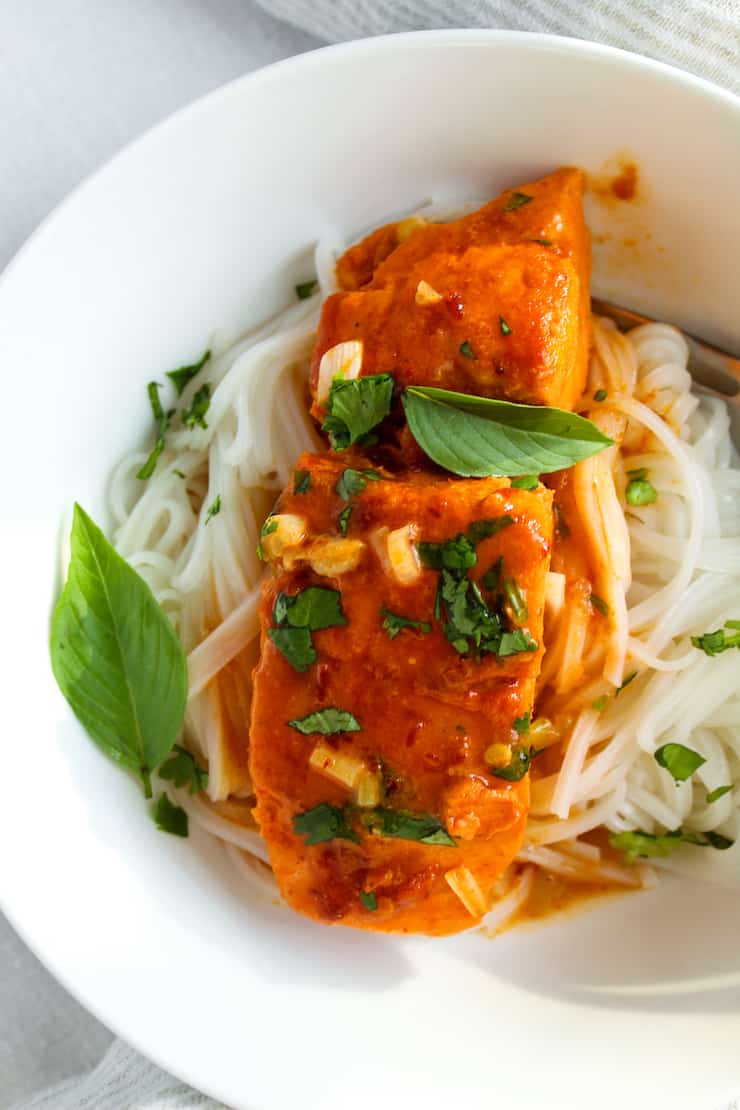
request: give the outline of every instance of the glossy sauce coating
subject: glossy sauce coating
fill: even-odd
[[[585,383],[589,337],[589,238],[582,211],[583,173],[566,168],[547,177],[506,192],[473,214],[446,224],[419,225],[409,232],[409,220],[380,229],[342,256],[336,271],[345,290],[328,298],[323,307],[311,378],[316,417],[323,412],[316,395],[322,354],[341,342],[360,340],[363,345],[362,375],[389,371],[399,384],[421,384],[516,401],[572,408]]]
[[[507,479],[455,480],[421,471],[394,476],[374,467],[382,476],[346,502],[335,490],[345,468],[365,469],[373,464],[352,452],[303,457],[297,465],[312,476],[307,493],[285,492],[275,511],[306,522],[303,544],[277,557],[261,603],[262,653],[255,675],[249,771],[258,797],[255,816],[267,842],[276,879],[290,906],[318,920],[383,931],[443,934],[470,927],[476,920],[444,879],[449,871],[465,866],[486,895],[520,848],[529,802],[528,778],[512,783],[494,775],[483,755],[494,742],[513,746],[521,739],[513,724],[531,709],[540,662],[545,581],[552,539],[551,494],[541,486],[533,491],[511,489]],[[517,581],[527,605],[527,627],[538,648],[502,659],[490,653],[477,662],[456,652],[433,615],[439,572],[423,566],[414,582],[399,583],[377,552],[378,530],[412,526],[417,540],[441,543],[466,532],[474,521],[507,518],[513,521],[478,543],[469,579],[477,582],[502,556],[505,573]],[[364,827],[362,807],[353,807],[350,820],[360,843],[338,838],[310,846],[293,829],[294,818],[325,802],[338,808],[355,801],[351,788],[327,778],[308,763],[318,742],[381,773],[385,809],[437,818],[456,844],[427,844],[378,834]],[[346,624],[312,633],[318,660],[304,672],[297,672],[268,636],[279,594],[295,595],[311,585],[339,590]],[[352,507],[346,538],[364,544],[358,566],[337,576],[318,575],[301,555],[317,537],[339,537],[338,516],[349,503]],[[361,729],[332,736],[305,735],[288,724],[329,706],[351,711]],[[393,639],[383,627],[383,609],[432,626],[428,633],[404,627]],[[371,893],[375,910],[362,904]]]

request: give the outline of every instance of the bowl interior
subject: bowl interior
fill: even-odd
[[[474,933],[446,941],[384,939],[317,927],[264,900],[249,898],[218,847],[195,836],[187,846],[155,831],[136,788],[87,742],[54,687],[47,660],[48,616],[58,584],[56,558],[59,529],[74,498],[104,521],[106,483],[115,460],[149,434],[145,382],[213,345],[221,346],[289,300],[294,282],[308,276],[311,244],[326,230],[345,236],[426,200],[483,197],[568,163],[605,179],[623,159],[639,166],[638,196],[629,204],[595,192],[588,203],[594,242],[594,292],[739,347],[740,223],[733,217],[734,187],[740,178],[739,107],[732,97],[666,67],[587,44],[520,34],[439,32],[348,45],[283,63],[229,86],[179,114],[119,156],[72,196],[32,239],[0,283],[0,351],[10,397],[2,453],[13,485],[3,510],[2,568],[12,665],[3,745],[6,788],[0,814],[4,905],[16,926],[58,977],[107,1024],[169,1069],[234,1106],[291,1107],[309,1091],[311,1105],[370,1107],[392,1080],[395,1103],[441,1107],[462,1096],[481,1106],[495,1093],[509,1110],[543,1105],[616,1106],[639,1089],[641,1106],[710,1106],[738,1076],[740,894],[668,878],[656,892],[611,901],[546,926],[513,932],[494,942]],[[532,1055],[539,1063],[523,1076],[519,1061]]]

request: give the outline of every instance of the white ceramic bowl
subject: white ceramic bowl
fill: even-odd
[[[492,941],[474,933],[449,940],[392,939],[318,927],[272,904],[249,901],[217,844],[163,837],[146,817],[138,789],[87,741],[54,686],[47,660],[48,617],[55,592],[57,539],[62,515],[75,497],[102,520],[110,466],[150,427],[143,383],[213,342],[223,343],[286,301],[318,233],[332,225],[347,233],[427,198],[485,196],[569,162],[597,171],[619,151],[634,158],[641,170],[641,199],[632,204],[594,205],[595,289],[739,346],[740,235],[735,199],[740,178],[740,107],[733,97],[675,70],[588,43],[504,32],[437,32],[349,44],[281,63],[216,92],[155,129],[89,180],[43,225],[8,270],[0,286],[0,363],[4,377],[2,572],[6,659],[0,823],[3,905],[18,930],[57,977],[111,1028],[165,1067],[232,1105],[260,1110],[470,1106],[506,1108],[712,1107],[740,1078],[740,897],[719,889],[666,880],[659,889]]]

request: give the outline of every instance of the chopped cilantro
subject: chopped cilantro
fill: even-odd
[[[549,239],[543,238],[533,238],[532,241],[546,247],[550,247],[553,246],[553,241]]]
[[[597,698],[592,704],[592,708],[597,712],[602,712],[606,705],[608,701],[608,696],[604,694]]]
[[[503,316],[499,315],[499,322],[501,334],[504,336],[508,336],[512,333],[512,329]]]
[[[317,279],[312,279],[295,285],[295,291],[298,298],[302,300],[310,298],[319,289],[319,283]]]
[[[321,803],[300,815],[296,815],[293,820],[293,829],[296,834],[304,837],[306,845],[314,845],[334,839],[345,839],[359,844],[359,838],[349,823],[351,816],[351,808],[346,806],[342,809],[326,803]]]
[[[513,721],[513,727],[517,734],[524,735],[529,732],[531,723],[531,712],[529,711],[521,717],[517,718]]]
[[[514,523],[514,518],[507,514],[495,518],[478,520],[471,523],[467,530],[466,535],[467,539],[475,546],[484,540],[496,534]]]
[[[407,628],[421,632],[423,634],[427,634],[431,632],[431,624],[423,621],[411,619],[394,613],[386,607],[381,607],[381,613],[384,618],[382,623],[382,627],[387,633],[390,639],[394,639],[400,631]]]
[[[521,626],[528,618],[528,607],[516,580],[512,578],[505,578],[503,582],[503,588],[511,615],[514,622],[517,626]]]
[[[317,660],[317,654],[313,645],[310,631],[306,628],[279,627],[268,629],[268,636],[290,664],[296,672],[304,672]]]
[[[294,481],[293,494],[306,494],[311,487],[311,476],[308,470],[299,469],[294,472]]]
[[[650,504],[656,501],[658,494],[651,482],[643,478],[634,478],[629,481],[626,490],[626,500],[629,505],[638,507]]]
[[[477,557],[474,547],[474,542],[461,534],[454,539],[438,543],[432,542],[419,542],[417,546],[422,563],[428,568],[438,570],[446,569],[451,570],[465,570],[477,564]]]
[[[289,726],[306,735],[318,734],[323,735],[332,735],[344,732],[356,732],[361,730],[361,726],[351,712],[335,707],[328,707],[301,718],[288,721]]]
[[[719,787],[711,791],[706,794],[706,804],[712,804],[734,788],[732,784],[728,784]]]
[[[432,845],[456,846],[456,842],[449,834],[438,818],[425,814],[416,814],[403,810],[394,810],[383,807],[378,807],[363,815],[363,820],[366,825],[379,835],[391,838],[410,840]]]
[[[208,772],[200,767],[196,762],[192,754],[184,748],[176,744],[168,760],[160,766],[158,773],[161,779],[174,782],[175,787],[181,788],[187,785],[191,794],[195,794],[205,789],[208,784]]]
[[[533,753],[532,746],[522,744],[513,746],[511,750],[512,754],[510,762],[504,766],[492,769],[491,774],[495,777],[514,782],[519,781],[526,775],[529,770]]]
[[[533,196],[518,191],[514,191],[503,207],[503,211],[506,212],[514,211],[525,205],[534,199]]]
[[[348,531],[349,521],[354,509],[353,505],[347,505],[339,514],[337,523],[339,531],[342,536],[346,536]]]
[[[615,697],[630,685],[632,681],[636,678],[638,673],[637,671],[633,671],[626,676],[623,680],[622,684],[618,687],[615,693]]]
[[[599,402],[603,402],[607,397],[607,392],[605,389],[601,388],[594,393],[593,397],[594,401]]]
[[[368,445],[377,442],[377,435],[373,434],[373,429],[387,417],[390,411],[394,385],[393,375],[382,373],[351,380],[336,378],[331,385],[327,406],[327,414],[321,429],[329,435],[332,448],[337,451],[353,444]]]
[[[668,743],[658,748],[654,753],[654,758],[659,765],[670,772],[676,782],[684,781],[691,777],[695,771],[705,763],[706,759],[695,751],[679,743]]]
[[[630,831],[610,835],[609,842],[613,848],[624,852],[626,862],[633,863],[637,858],[654,857],[663,858],[670,855],[682,842],[702,847],[710,846],[720,850],[728,849],[734,842],[718,833],[710,832],[705,835],[679,828],[660,835],[649,834],[640,830]]]
[[[221,496],[219,493],[208,508],[204,520],[204,524],[206,525],[221,511]]]
[[[204,429],[208,427],[205,417],[210,405],[211,394],[210,391],[210,384],[206,382],[198,389],[193,398],[190,408],[182,414],[182,423],[187,427],[192,429],[198,426]]]
[[[510,482],[511,487],[514,488],[528,490],[534,490],[539,484],[539,475],[524,475],[513,479]]]
[[[184,480],[186,479],[186,475],[182,471],[178,469],[174,469],[173,472],[176,476]]]
[[[167,372],[167,376],[173,383],[178,397],[180,397],[191,380],[195,377],[211,358],[211,352],[209,348],[196,363],[180,367],[172,371]]]
[[[144,480],[149,478],[154,471],[158,459],[164,449],[165,443],[165,436],[169,423],[170,413],[165,413],[161,404],[158,391],[162,387],[159,383],[152,381],[147,384],[147,391],[153,415],[157,425],[157,433],[155,445],[147,459],[136,475],[137,479]]]
[[[180,806],[173,804],[166,793],[161,793],[157,799],[153,812],[153,818],[159,830],[182,838],[188,837],[188,815]]]
[[[346,468],[342,472],[334,490],[343,500],[347,500],[365,490],[368,481],[376,481],[381,480],[382,476],[372,469],[368,468],[362,469]]]
[[[691,636],[692,644],[710,656],[714,656],[732,648],[740,648],[740,621],[729,620],[725,623],[724,628],[709,632],[699,636]],[[725,629],[730,630],[729,634]]]
[[[477,360],[477,356],[474,351],[469,341],[467,339],[459,346],[459,352],[465,357],[471,360]]]
[[[362,890],[359,895],[360,901],[364,908],[370,912],[377,910],[377,901],[375,893],[371,891],[370,892]]]
[[[592,607],[598,611],[603,617],[608,617],[610,612],[608,604],[600,597],[592,593],[589,600]]]

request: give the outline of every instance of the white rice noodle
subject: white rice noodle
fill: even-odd
[[[572,701],[573,728],[560,771],[534,782],[524,857],[531,864],[485,919],[486,926],[498,930],[525,901],[531,888],[534,864],[578,880],[588,872],[623,886],[652,882],[649,868],[620,869],[578,838],[601,825],[616,832],[638,828],[655,833],[679,827],[735,835],[740,797],[740,695],[735,652],[709,658],[691,645],[691,638],[740,617],[740,473],[730,439],[728,411],[721,401],[692,394],[684,339],[664,324],[644,325],[624,337],[604,321],[595,323],[589,390],[606,389],[608,399],[588,411],[619,445],[575,468],[579,507],[599,571],[597,590],[609,607],[607,635],[588,643],[595,618],[590,605],[567,602],[547,614],[546,653],[539,687]],[[318,244],[315,263],[322,294],[298,303],[207,363],[176,403],[185,409],[205,381],[212,387],[205,428],[187,428],[174,416],[152,479],[135,478],[148,452],[135,450],[115,470],[110,493],[117,548],[143,576],[171,618],[188,655],[190,690],[184,741],[209,764],[209,798],[219,800],[251,790],[248,779],[232,783],[224,763],[223,722],[215,679],[257,636],[257,601],[264,568],[256,553],[262,523],[302,451],[321,447],[306,406],[306,380],[321,299],[337,289],[333,263],[344,245],[331,233]],[[267,848],[257,832],[219,816],[205,798],[177,792],[192,821],[223,841],[241,874],[260,877]],[[707,760],[689,780],[678,785],[654,758],[655,749],[668,741],[684,742]],[[644,466],[659,496],[652,505],[626,507],[623,498],[627,470]],[[589,707],[606,680],[617,687],[630,669],[639,676],[598,714]],[[728,783],[736,788],[709,805],[706,793]],[[430,219],[448,218],[456,213],[432,207],[422,213]]]
[[[492,937],[501,931],[525,904],[531,892],[534,874],[534,867],[525,867],[514,885],[493,907],[483,918],[481,923]]]

